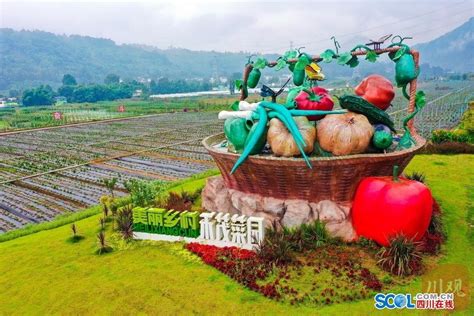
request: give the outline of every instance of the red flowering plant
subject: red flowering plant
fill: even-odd
[[[262,285],[258,285],[258,281],[263,281],[268,277],[272,270],[272,266],[258,258],[255,252],[235,247],[227,247],[221,248],[210,245],[203,245],[196,243],[188,243],[186,248],[200,257],[205,263],[210,265],[232,278],[241,284],[268,297],[278,298],[279,294],[274,284],[270,283]]]

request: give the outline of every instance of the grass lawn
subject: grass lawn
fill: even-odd
[[[139,313],[152,314],[299,314],[367,314],[375,312],[372,299],[351,303],[337,304],[317,309],[306,306],[295,306],[270,300],[243,287],[211,267],[203,264],[179,245],[161,242],[135,242],[130,247],[106,234],[115,250],[111,253],[101,256],[95,255],[99,214],[76,222],[79,233],[86,238],[75,244],[66,241],[70,234],[70,225],[58,227],[0,243],[0,314],[135,314]],[[428,155],[417,156],[409,166],[408,171],[420,171],[426,174],[428,183],[443,209],[449,238],[444,248],[440,263],[459,263],[468,266],[472,294],[474,279],[473,241],[468,238],[467,212],[469,199],[468,194],[474,182],[474,155],[456,155],[450,156]],[[418,292],[422,286],[419,277],[408,285],[399,288],[400,292]],[[202,187],[204,180],[198,179],[183,185],[185,189]],[[463,313],[472,315],[474,310],[472,302],[469,310]],[[397,311],[400,315],[409,312]]]

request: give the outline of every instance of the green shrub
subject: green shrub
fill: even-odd
[[[454,142],[447,142],[436,144],[429,142],[423,150],[423,154],[474,154],[474,144]]]
[[[435,130],[432,132],[431,141],[436,144],[439,144],[447,142],[469,143],[473,143],[474,141],[474,137],[468,133],[468,131],[462,129],[450,130],[438,129],[440,130]]]
[[[464,114],[459,125],[459,128],[463,130],[467,131],[468,134],[473,135],[474,133],[474,101],[470,101],[469,108]]]
[[[139,206],[143,207],[148,206],[152,204],[156,197],[164,192],[166,187],[164,183],[160,181],[149,182],[133,179],[132,180],[124,182],[124,186],[130,194],[131,199],[134,206]]]

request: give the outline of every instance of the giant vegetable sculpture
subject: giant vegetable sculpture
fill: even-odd
[[[394,87],[389,80],[379,75],[369,75],[354,89],[354,93],[337,97],[341,110],[333,111],[334,101],[327,90],[316,84],[326,78],[317,62],[331,62],[335,59],[339,65],[346,65],[352,68],[359,64],[359,56],[364,55],[367,61],[374,63],[382,52],[389,52],[389,56],[395,63],[395,80],[406,98],[410,97],[406,91],[407,84],[416,78],[419,72],[412,50],[403,42],[406,38],[396,36],[387,48],[381,49],[380,44],[391,36],[386,36],[381,42],[358,45],[348,52],[339,52],[340,44],[333,37],[335,50],[328,49],[318,56],[311,56],[300,49],[288,51],[274,62],[270,62],[259,56],[254,62],[251,55],[245,67],[243,80],[236,80],[236,86],[241,92],[241,100],[232,105],[232,111],[222,111],[219,115],[219,119],[226,119],[224,129],[229,151],[240,154],[231,171],[232,175],[249,156],[263,153],[286,157],[302,157],[308,167],[312,168],[308,155],[335,156],[367,153],[386,153],[391,151],[408,149],[417,143],[408,127],[408,123],[424,105],[424,94],[420,91],[416,96],[415,110],[406,117],[403,123],[404,134],[400,137],[392,135],[398,133],[390,116],[385,112],[390,106],[395,94]],[[287,67],[292,75],[278,93],[263,84],[261,91],[262,101],[254,103],[245,102],[249,92],[247,88],[257,88],[261,78],[261,69],[274,67],[277,71]],[[276,103],[276,98],[290,81],[295,85],[289,89],[286,102],[282,104]],[[267,96],[272,96],[272,102],[264,100]]]
[[[352,217],[353,225],[358,235],[374,240],[381,245],[388,246],[392,238],[402,235],[409,239],[420,240],[426,231],[431,220],[433,200],[430,190],[423,184],[417,181],[405,179],[398,176],[398,166],[394,166],[393,171],[393,177],[369,177],[362,180],[357,189],[352,208]]]
[[[355,93],[360,96],[364,99],[378,108],[382,110],[386,110],[390,106],[395,94],[392,83],[384,77],[379,75],[368,75],[355,89]]]
[[[329,93],[326,89],[317,86],[310,89],[305,89],[300,92],[294,99],[297,109],[304,110],[318,110],[329,111],[333,109],[334,103]],[[324,116],[308,116],[309,120],[315,121],[322,118]]]
[[[276,118],[270,119],[270,125],[267,136],[270,147],[275,156],[291,157],[299,155],[300,152],[295,140],[289,131],[283,123],[283,122]],[[303,149],[306,154],[310,154],[313,150],[314,143],[316,138],[316,128],[309,122],[307,118],[303,116],[299,116],[294,119],[305,143],[305,145]]]
[[[398,87],[401,87],[404,95],[408,100],[410,98],[406,91],[406,87],[412,80],[417,78],[419,74],[419,69],[417,69],[415,63],[413,55],[410,52],[410,47],[403,43],[404,40],[410,38],[408,37],[403,38],[399,36],[395,36],[392,40],[398,37],[400,39],[399,42],[395,42],[388,47],[400,46],[400,49],[394,53],[389,54],[390,59],[395,62],[395,79]]]
[[[353,240],[356,234],[371,239],[384,246],[388,246],[393,238],[401,235],[409,239],[418,240],[424,236],[430,222],[433,202],[429,189],[422,183],[399,177],[400,172],[426,142],[416,131],[413,119],[426,103],[424,93],[416,90],[416,78],[419,72],[419,53],[403,43],[404,37],[383,48],[379,46],[391,36],[385,36],[381,40],[363,45],[358,45],[349,51],[339,52],[340,47],[334,38],[335,50],[329,48],[319,55],[311,56],[298,50],[291,50],[273,62],[266,61],[262,56],[253,61],[249,59],[244,71],[242,80],[237,80],[236,85],[240,91],[240,100],[233,103],[230,111],[219,112],[219,119],[226,119],[224,126],[226,141],[219,135],[213,135],[203,141],[221,171],[225,186],[230,189],[283,200],[297,200],[318,203],[329,200],[336,206],[353,207],[344,211],[355,230],[343,229],[351,234],[346,238]],[[326,77],[319,66],[323,63],[337,62],[341,66],[356,67],[363,58],[368,62],[375,62],[381,54],[386,54],[394,61],[395,77],[390,80],[379,75],[368,75],[351,91],[325,89],[318,84]],[[280,70],[287,68],[289,72],[285,83],[277,92],[260,82],[263,77],[261,71],[266,67]],[[395,95],[397,86],[408,100],[407,116],[398,127],[388,112]],[[259,100],[252,103],[245,101],[249,93],[248,88],[261,87]],[[289,83],[286,99],[277,103],[277,98]],[[306,211],[302,208],[294,211],[307,218]],[[283,219],[294,214],[286,212]],[[262,211],[256,207],[250,211]],[[305,163],[310,170],[303,169]],[[393,165],[401,166],[395,167],[391,176]]]
[[[318,124],[317,129],[319,144],[323,150],[330,152],[336,156],[362,153],[366,151],[371,141],[374,131],[372,126],[364,115],[363,115],[351,112],[341,115],[328,115]]]

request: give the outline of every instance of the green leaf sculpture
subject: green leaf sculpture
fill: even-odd
[[[346,52],[341,54],[340,54],[338,58],[337,59],[337,63],[341,65],[344,65],[348,63],[352,58],[352,54],[350,52]]]
[[[375,63],[378,57],[378,56],[376,52],[372,50],[368,50],[365,59],[370,62]]]
[[[277,63],[275,67],[275,70],[278,71],[286,67],[287,64],[285,59],[281,57],[279,59],[278,57]]]
[[[263,69],[265,68],[267,64],[267,60],[264,58],[259,57],[253,64],[253,68],[258,69]]]
[[[295,70],[299,70],[300,71],[305,69],[305,67],[311,63],[311,58],[306,54],[302,54],[298,59],[298,60],[295,65]]]
[[[354,67],[358,66],[359,62],[358,57],[354,55],[355,56],[352,56],[350,60],[346,63],[348,65],[352,68],[356,68]]]
[[[243,80],[239,79],[235,80],[235,86],[237,90],[241,90],[243,85]]]
[[[336,54],[333,50],[329,49],[325,50],[320,56],[323,60],[324,62],[329,63],[331,62],[336,55]]]
[[[283,56],[283,59],[287,60],[289,59],[293,59],[297,57],[298,56],[298,52],[295,50],[288,50],[290,51],[286,51]]]

